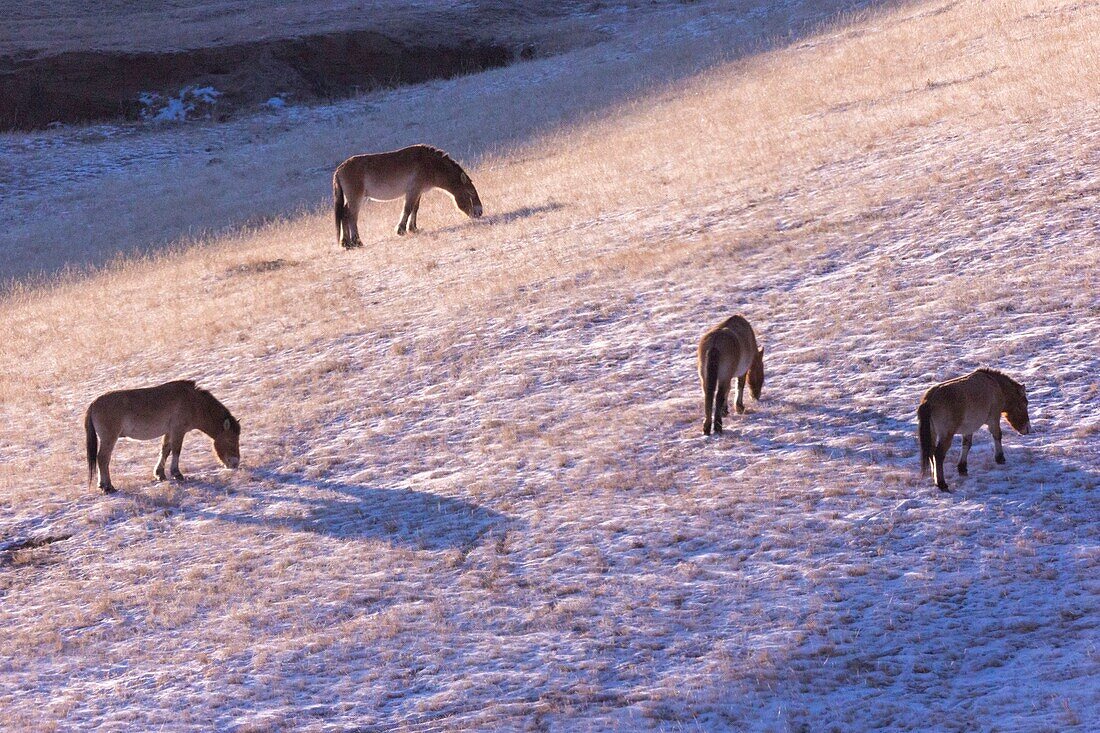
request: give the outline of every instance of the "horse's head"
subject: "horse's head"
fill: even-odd
[[[217,433],[214,437],[214,451],[220,461],[227,467],[231,469],[238,468],[240,460],[239,440],[240,434],[240,425],[238,421],[227,413]]]
[[[1004,388],[1005,404],[1004,414],[1012,427],[1022,435],[1027,435],[1030,431],[1030,422],[1028,412],[1028,403],[1025,386],[1010,380],[1009,384]]]
[[[759,400],[764,382],[765,377],[763,360],[764,350],[762,347],[757,350],[750,367],[747,379],[751,394],[753,398]]]
[[[460,171],[458,184],[455,188],[453,195],[456,205],[463,213],[472,218],[480,218],[483,214],[482,203],[471,179],[464,171]]]

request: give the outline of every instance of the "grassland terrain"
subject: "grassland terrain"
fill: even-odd
[[[1100,3],[920,1],[870,6],[793,2],[688,3],[619,18],[602,41],[489,71],[211,126],[71,128],[3,136],[13,173],[0,206],[4,335],[0,373],[0,728],[7,730],[376,730],[1089,731],[1100,718],[1100,216]],[[102,496],[86,485],[81,416],[100,392],[194,377],[227,404],[242,422],[242,470],[221,470],[200,433],[184,442],[185,482],[152,482],[157,443],[121,442],[111,467],[120,495]],[[327,198],[332,166],[349,154],[429,141],[451,150],[477,183],[487,216],[468,221],[439,193],[425,197],[417,236],[394,237],[399,203],[369,204],[360,223],[364,249],[340,251]],[[967,478],[948,459],[949,494],[920,477],[914,409],[927,386],[988,364],[1027,384],[1033,433],[1004,431],[1007,465],[995,465],[988,433],[977,434]],[[767,353],[764,398],[705,439],[694,350],[701,332],[737,311],[750,318]],[[46,155],[82,166],[60,191],[40,183]]]

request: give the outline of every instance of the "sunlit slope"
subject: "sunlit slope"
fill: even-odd
[[[467,222],[439,195],[422,206],[420,236],[394,238],[395,205],[367,209],[363,250],[340,252],[329,215],[304,217],[53,289],[16,294],[1,306],[10,336],[2,353],[2,540],[71,537],[1,557],[0,644],[0,719],[6,728],[133,727],[332,730],[401,729],[1083,729],[1098,716],[1097,603],[1100,327],[1096,210],[1100,179],[1096,5],[919,3],[844,20],[792,46],[714,69],[470,167],[491,217]],[[150,483],[155,443],[121,445],[112,470],[122,495],[106,499],[83,487],[81,410],[99,391],[183,376],[200,379],[242,419],[245,471],[222,473],[198,434],[184,446],[185,485]],[[994,465],[988,435],[979,433],[965,480],[949,469],[950,495],[919,479],[913,412],[926,386],[987,363],[1028,383],[1034,434],[1005,434],[1006,466]],[[764,398],[716,439],[703,439],[693,347],[702,330],[734,311],[748,315],[768,353]]]

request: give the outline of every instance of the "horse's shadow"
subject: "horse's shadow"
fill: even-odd
[[[417,550],[470,549],[487,534],[513,528],[518,520],[468,501],[405,488],[377,488],[327,479],[311,480],[296,474],[261,469],[252,469],[251,476],[269,485],[273,483],[299,489],[295,494],[275,500],[260,482],[250,481],[223,484],[189,478],[188,486],[213,493],[229,493],[256,499],[255,509],[247,512],[192,507],[183,511],[196,517],[254,526],[273,526],[344,539],[371,539]]]
[[[814,451],[829,459],[858,464],[912,468],[915,482],[926,481],[932,486],[931,479],[920,479],[920,464],[915,411],[911,419],[899,418],[871,408],[854,408],[832,403],[820,403],[781,399],[770,401],[786,409],[779,411],[758,408],[753,419],[762,424],[763,430],[738,430],[738,439],[746,441],[761,451],[801,449]],[[970,476],[958,476],[955,466],[961,449],[961,436],[956,436],[948,453],[947,472],[952,489],[971,483],[982,486],[982,493],[1010,493],[1022,484],[1039,487],[1063,486],[1090,489],[1100,485],[1100,473],[1053,458],[1026,441],[1011,440],[1009,430],[1005,427],[1008,464],[1001,466],[994,464],[992,438],[984,428],[976,434],[974,448],[970,455]],[[830,424],[820,439],[787,440],[772,435],[808,430],[826,421]],[[844,440],[855,436],[861,447],[845,445]]]
[[[440,234],[451,233],[470,226],[490,226],[500,224],[505,224],[543,214],[561,210],[566,207],[558,202],[552,201],[545,204],[534,206],[526,206],[514,209],[510,211],[497,214],[487,214],[482,218],[433,230],[433,233]]]
[[[738,439],[747,441],[761,451],[801,449],[814,451],[830,458],[870,464],[883,463],[883,450],[903,451],[916,446],[916,424],[872,409],[857,409],[831,404],[825,404],[778,398],[771,398],[753,410],[752,423],[738,430],[738,422],[727,419],[727,428],[737,430]],[[790,439],[790,433],[818,431],[821,438]],[[865,447],[853,447],[843,442],[855,435]],[[820,430],[823,423],[829,424],[828,430]],[[777,434],[784,437],[772,437]]]

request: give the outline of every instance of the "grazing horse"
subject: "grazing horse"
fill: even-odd
[[[239,444],[240,424],[223,405],[207,391],[199,388],[190,379],[170,382],[153,387],[109,392],[95,399],[88,408],[84,419],[90,485],[98,462],[99,488],[105,493],[112,493],[116,490],[110,479],[109,464],[115,444],[120,437],[141,440],[150,440],[163,436],[160,456],[154,469],[156,480],[165,480],[165,462],[171,453],[171,478],[183,480],[179,467],[179,458],[185,434],[193,429],[201,430],[213,439],[214,451],[221,462],[228,468],[237,468],[240,460]]]
[[[482,204],[472,181],[460,166],[445,151],[426,145],[414,145],[394,151],[351,157],[338,166],[333,176],[333,190],[338,241],[343,248],[362,247],[357,227],[359,209],[364,200],[387,201],[404,196],[404,208],[396,230],[397,235],[417,232],[417,214],[422,194],[431,189],[440,188],[451,196],[457,208],[471,218],[482,217]]]
[[[738,414],[745,411],[743,399],[744,385],[748,382],[753,398],[759,400],[762,387],[764,383],[763,348],[758,348],[754,331],[746,319],[740,315],[734,315],[705,334],[700,341],[698,348],[698,368],[704,395],[704,414],[703,435],[710,435],[712,424],[715,433],[723,433],[722,418],[729,414],[727,401],[732,378],[737,376],[737,387],[735,404]]]
[[[968,475],[967,458],[973,442],[973,433],[983,425],[988,426],[995,444],[995,462],[1005,464],[1000,418],[1003,413],[1012,427],[1023,436],[1031,432],[1025,387],[998,371],[982,367],[968,375],[937,384],[925,393],[917,411],[923,477],[931,467],[937,487],[945,492],[949,490],[944,477],[944,459],[956,433],[963,434],[962,450],[957,470],[961,476]]]

